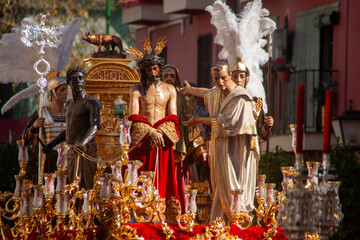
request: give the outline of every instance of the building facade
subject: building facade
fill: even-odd
[[[360,36],[359,28],[360,22],[360,15],[356,13],[360,8],[360,2],[356,0],[291,0],[263,0],[263,7],[270,11],[270,17],[276,21],[278,29],[273,35],[273,51],[272,72],[276,73],[275,78],[265,78],[268,74],[265,65],[264,78],[264,86],[267,93],[269,112],[274,118],[273,136],[270,140],[270,150],[277,145],[288,151],[292,151],[290,130],[288,125],[296,122],[296,90],[299,83],[306,84],[306,97],[304,150],[321,150],[323,141],[323,125],[325,98],[325,90],[333,89],[334,97],[333,116],[341,115],[345,110],[352,109],[360,110],[360,96],[357,92],[360,87],[357,77],[360,73],[357,61],[360,51],[356,46]],[[213,83],[210,74],[210,66],[219,60],[218,53],[222,48],[212,42],[216,32],[210,21],[210,14],[204,11],[205,7],[213,3],[213,0],[125,0],[120,0],[120,6],[123,10],[122,19],[123,24],[132,24],[136,29],[136,46],[140,49],[143,36],[150,38],[153,43],[162,36],[166,35],[168,43],[164,56],[167,63],[177,66],[183,79],[203,87],[212,87]],[[234,12],[239,13],[247,0],[226,0],[227,4],[232,8]],[[290,75],[285,80],[280,77],[281,63],[290,71]],[[334,135],[331,143],[335,143]]]

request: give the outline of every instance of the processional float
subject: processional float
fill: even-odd
[[[131,60],[125,59],[126,55],[122,54],[122,46],[119,53],[114,53],[114,49],[103,52],[99,51],[91,58],[84,60],[88,67],[85,89],[91,95],[96,96],[102,104],[101,117],[101,127],[95,139],[98,145],[97,159],[89,156],[80,148],[74,147],[75,152],[88,160],[97,162],[98,166],[94,181],[94,187],[90,190],[79,189],[79,176],[71,183],[67,184],[67,152],[71,146],[65,144],[57,146],[58,152],[57,169],[55,173],[43,173],[44,156],[40,148],[39,171],[37,184],[26,179],[26,171],[29,157],[23,140],[18,140],[20,172],[15,176],[16,186],[14,193],[7,192],[1,193],[0,202],[4,204],[4,209],[1,205],[0,227],[2,238],[6,240],[4,220],[12,221],[14,225],[11,229],[12,238],[26,239],[34,232],[46,239],[51,239],[71,231],[76,239],[85,239],[90,234],[95,235],[96,223],[95,219],[103,226],[110,226],[108,230],[108,236],[117,239],[141,239],[133,228],[125,224],[132,222],[156,222],[161,224],[166,238],[171,238],[173,231],[167,224],[164,217],[165,206],[153,184],[154,173],[142,171],[139,175],[138,170],[142,164],[139,160],[128,160],[128,152],[130,141],[129,127],[126,120],[115,117],[113,106],[114,101],[119,95],[128,107],[130,87],[139,82],[138,74],[129,64]],[[56,47],[61,44],[61,35],[56,27],[46,26],[45,19],[49,17],[41,15],[41,24],[36,26],[28,25],[23,26],[23,36],[22,40],[26,46],[31,47],[35,45],[41,47],[39,60],[34,63],[34,69],[40,76],[38,83],[40,90],[40,109],[42,105],[44,89],[47,83],[45,76],[49,73],[50,65],[42,56],[44,46]],[[197,210],[196,205],[196,190],[189,190],[189,196],[188,213],[179,217],[180,227],[185,230],[190,230],[194,224],[194,217]],[[117,39],[113,36],[99,35],[101,42],[97,41],[91,43],[100,44]],[[40,63],[45,64],[45,71],[41,71],[37,68]],[[122,168],[127,168],[123,177]]]
[[[85,60],[88,67],[86,85],[86,91],[100,100],[103,107],[101,111],[101,127],[95,139],[98,145],[98,158],[89,157],[80,147],[73,149],[82,157],[98,163],[93,189],[89,190],[79,189],[79,178],[67,185],[67,158],[66,153],[70,147],[66,145],[58,145],[58,169],[55,173],[45,174],[39,173],[38,183],[33,183],[25,178],[28,159],[27,150],[22,140],[18,140],[20,172],[15,176],[16,186],[14,193],[6,192],[0,194],[1,209],[0,226],[2,238],[6,240],[4,220],[12,221],[14,225],[11,229],[11,235],[19,239],[27,239],[34,231],[44,238],[49,239],[69,233],[76,239],[86,239],[89,234],[95,236],[98,222],[103,226],[109,226],[107,233],[109,238],[120,239],[144,239],[126,223],[137,222],[156,222],[161,224],[165,239],[173,238],[173,230],[166,223],[164,216],[165,207],[153,183],[154,172],[138,172],[142,162],[128,159],[130,139],[128,121],[117,118],[113,106],[114,101],[119,95],[128,107],[130,87],[140,81],[135,69],[129,66],[130,61],[120,52],[115,58],[109,49]],[[266,176],[258,175],[257,200],[257,207],[254,212],[257,221],[253,223],[253,214],[240,211],[240,201],[243,190],[235,189],[231,191],[232,200],[231,209],[234,224],[244,230],[252,225],[265,226],[269,229],[264,234],[264,239],[269,239],[276,235],[276,229],[280,226],[290,234],[291,239],[326,239],[338,225],[342,216],[337,193],[339,182],[328,182],[329,156],[325,154],[322,165],[323,174],[319,185],[318,170],[320,163],[307,163],[308,177],[304,186],[302,176],[302,154],[296,154],[295,167],[281,167],[283,175],[282,192],[275,192],[275,183],[265,183]],[[209,209],[203,206],[198,210],[196,198],[200,196],[209,205],[209,197],[199,186],[190,188],[187,193],[187,202],[185,214],[178,217],[178,226],[183,230],[190,231],[195,227],[197,214],[208,214]],[[24,26],[24,43],[29,45],[34,44],[48,44],[55,47],[60,44],[55,29],[49,28],[43,22],[36,30],[31,26]],[[206,232],[191,239],[239,239],[229,234],[229,228],[218,218],[214,223],[206,228]],[[39,76],[40,102],[46,82],[48,63],[40,56],[40,60],[33,65]],[[41,63],[46,64],[46,72],[40,72],[36,67]],[[125,174],[121,173],[123,168],[126,168]]]

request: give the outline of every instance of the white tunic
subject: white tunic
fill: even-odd
[[[242,211],[251,211],[254,207],[253,203],[254,199],[256,183],[256,164],[259,157],[259,150],[257,140],[255,113],[252,98],[245,88],[238,86],[227,95],[225,99],[221,100],[220,95],[220,88],[214,87],[206,92],[204,101],[211,118],[212,123],[211,142],[211,153],[210,168],[214,197],[210,219],[210,223],[218,217],[220,217],[227,222],[232,221],[230,209],[231,201],[230,191],[236,189],[243,189],[244,191],[241,197],[241,205],[240,207]]]

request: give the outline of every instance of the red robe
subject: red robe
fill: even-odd
[[[131,143],[129,155],[129,160],[139,160],[144,164],[138,171],[155,171],[155,167],[157,158],[157,151],[158,153],[158,171],[155,175],[154,184],[158,190],[161,198],[165,198],[167,206],[172,205],[171,202],[179,202],[179,197],[176,179],[174,161],[173,145],[178,141],[179,137],[180,128],[177,117],[176,115],[170,115],[158,121],[153,125],[143,119],[138,114],[134,114],[129,117],[129,121],[132,121],[131,134]],[[152,128],[158,129],[162,132],[165,144],[165,147],[157,148],[150,148],[150,141],[147,137],[147,134]]]

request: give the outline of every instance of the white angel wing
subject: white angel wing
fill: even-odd
[[[39,86],[38,88],[37,84],[34,84],[29,87],[23,90],[16,94],[7,101],[1,109],[1,113],[3,114],[7,111],[9,110],[17,103],[21,100],[35,95],[38,94],[39,90]]]
[[[58,72],[61,72],[66,66],[69,62],[71,55],[73,42],[76,35],[79,31],[80,29],[80,25],[81,19],[79,18],[74,18],[69,24],[62,28],[61,27],[62,37],[62,43],[56,50],[56,56],[58,62],[56,68]]]

